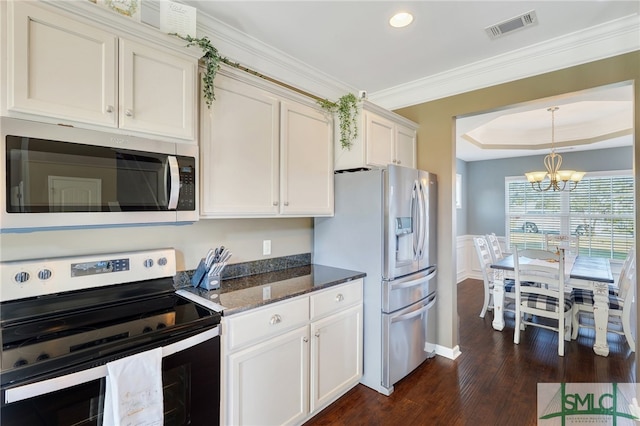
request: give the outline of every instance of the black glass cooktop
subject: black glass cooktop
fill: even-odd
[[[0,329],[2,341],[2,350],[0,360],[2,386],[18,381],[22,382],[49,377],[62,371],[66,374],[76,369],[90,368],[139,351],[169,344],[219,324],[221,315],[174,294],[172,278],[158,279],[7,302],[0,304]]]

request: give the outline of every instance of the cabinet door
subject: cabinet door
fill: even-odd
[[[308,414],[308,372],[309,349],[308,326],[305,326],[229,356],[227,386],[227,418],[224,424],[235,425],[270,425],[299,424]]]
[[[191,141],[195,141],[197,61],[193,60],[126,39],[120,39],[120,57],[119,61],[120,89],[119,126],[124,129],[174,137]]]
[[[38,7],[35,2],[8,2],[9,20],[13,22],[12,29],[8,34],[9,68],[7,95],[7,110],[113,127],[117,126],[117,76],[117,39],[115,35]]]
[[[358,383],[362,375],[363,339],[363,326],[362,321],[363,315],[362,304],[318,321],[311,324],[311,412],[318,410],[331,402]]]
[[[402,166],[414,168],[416,167],[416,131],[408,127],[400,125],[396,125],[395,140],[395,163]]]
[[[201,217],[263,215],[276,215],[278,211],[279,195],[279,103],[276,97],[263,90],[220,74],[215,79],[215,92],[216,98],[210,110],[203,102],[202,108],[201,165],[202,176],[201,192]]]
[[[333,215],[333,133],[332,120],[320,111],[311,107],[284,99],[281,103],[281,210],[282,214],[299,215]]]
[[[366,145],[366,152],[367,164],[371,166],[384,167],[393,162],[394,158],[394,123],[389,120],[372,113],[366,111],[365,116],[366,131],[365,135]]]

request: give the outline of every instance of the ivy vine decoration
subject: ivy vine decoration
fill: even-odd
[[[206,36],[201,38],[196,38],[189,35],[183,36],[176,33],[170,34],[176,36],[183,40],[187,41],[186,48],[194,45],[199,47],[204,53],[201,59],[203,60],[206,70],[203,79],[203,90],[206,103],[209,109],[215,99],[213,81],[220,67],[220,62],[225,61],[219,54],[217,49],[212,45],[210,41]]]
[[[346,149],[350,149],[353,142],[358,136],[357,116],[358,114],[358,99],[353,93],[349,93],[339,98],[337,102],[332,102],[326,99],[320,99],[317,102],[323,109],[331,113],[337,113],[339,119],[341,148]]]

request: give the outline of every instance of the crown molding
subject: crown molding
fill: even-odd
[[[414,105],[512,81],[562,69],[631,52],[640,50],[640,16],[636,14],[625,17],[581,31],[484,60],[473,63],[377,92],[369,93],[370,100],[386,108],[393,109]]]
[[[384,90],[368,93],[367,97],[371,102],[391,110],[422,103],[582,64],[640,50],[640,16],[635,14],[551,40],[429,76]],[[260,73],[318,96],[331,99],[337,98],[348,92],[357,93],[358,89],[340,81],[335,78],[216,19],[198,11],[197,36],[208,36],[219,51],[229,59]],[[157,10],[154,0],[144,3]]]
[[[188,55],[194,58],[202,57],[202,51],[194,46],[187,49],[183,40],[160,31],[158,27],[142,20],[138,21],[121,15],[107,8],[86,0],[82,1],[40,0],[38,6],[54,12],[63,11],[74,15],[102,28],[112,31],[119,36],[132,36],[139,40],[144,40],[154,45],[159,45],[183,55]],[[149,6],[146,2],[142,4],[144,8]],[[158,14],[160,9],[155,5]]]
[[[197,32],[199,37],[208,36],[221,54],[232,61],[272,78],[320,97],[327,98],[337,98],[348,92],[357,92],[357,89],[339,81],[334,77],[320,71],[303,62],[248,35],[210,16],[198,11]]]

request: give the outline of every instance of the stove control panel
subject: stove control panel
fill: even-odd
[[[0,302],[57,293],[97,287],[167,277],[173,277],[176,273],[176,262],[175,249],[171,248],[162,249],[117,253],[6,262],[0,262]]]

